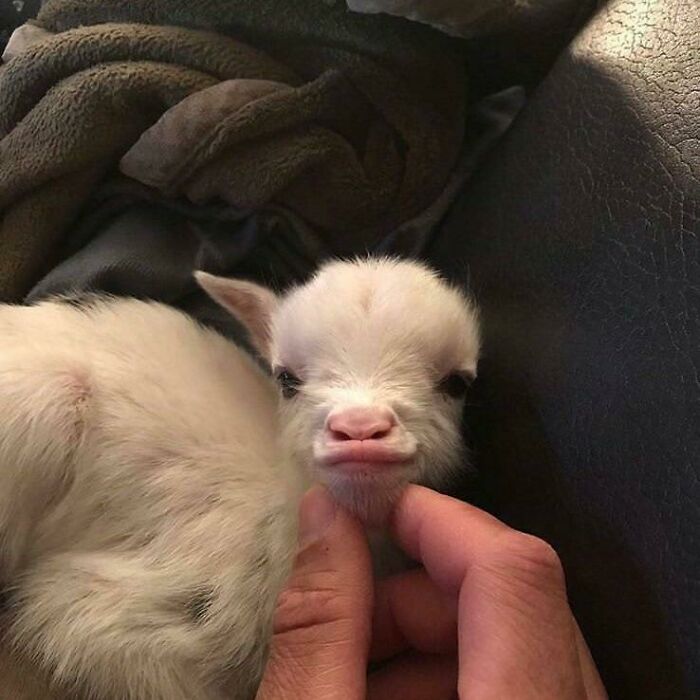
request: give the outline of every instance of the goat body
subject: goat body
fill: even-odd
[[[165,306],[130,300],[96,300],[84,307],[61,303],[0,307],[0,584],[9,588],[9,641],[50,673],[59,684],[98,698],[180,699],[253,696],[264,660],[275,598],[286,575],[294,546],[295,510],[301,486],[297,471],[279,450],[275,386],[246,354],[218,335]]]

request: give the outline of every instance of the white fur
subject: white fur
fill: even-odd
[[[243,351],[167,306],[130,300],[101,300],[81,309],[58,301],[31,307],[0,307],[0,583],[11,590],[9,641],[76,698],[81,692],[101,699],[186,700],[252,697],[264,662],[274,601],[288,571],[294,549],[295,510],[304,482],[299,467],[326,483],[344,504],[369,523],[379,522],[408,480],[438,485],[464,464],[459,431],[461,403],[443,396],[435,387],[450,371],[476,372],[479,330],[473,305],[424,267],[413,263],[372,260],[326,265],[311,282],[280,300],[254,285],[200,275],[200,283],[234,314],[241,307],[256,346],[277,366],[287,366],[304,381],[298,396],[278,402],[274,384]],[[319,467],[313,453],[329,412],[342,406],[379,403],[390,406],[417,447],[417,458],[389,476],[343,478]]]
[[[56,682],[102,699],[169,700],[252,697],[263,664],[274,602],[293,552],[295,507],[299,489],[294,470],[277,447],[276,393],[269,380],[247,356],[221,337],[201,328],[180,313],[159,305],[126,300],[99,302],[84,311],[59,302],[30,307],[0,307],[0,582],[11,588],[10,642],[48,671]]]
[[[478,317],[472,303],[423,265],[404,261],[368,259],[351,263],[333,263],[323,268],[310,283],[287,295],[272,316],[272,366],[289,368],[305,382],[297,398],[282,402],[282,425],[286,432],[285,441],[294,450],[297,460],[312,467],[312,476],[325,482],[340,501],[362,519],[372,523],[382,522],[401,488],[409,481],[439,487],[466,465],[460,432],[461,404],[437,392],[437,383],[453,370],[476,375],[479,346]],[[390,407],[398,418],[404,440],[417,445],[417,457],[401,471],[347,477],[321,468],[313,452],[323,438],[325,422],[330,412],[350,405],[380,405]]]

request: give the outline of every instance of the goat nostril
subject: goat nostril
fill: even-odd
[[[388,436],[391,430],[390,427],[386,429],[381,429],[377,431],[370,435],[368,439],[375,440],[380,440]]]
[[[387,438],[392,431],[391,427],[377,429],[370,428],[366,430],[344,430],[336,428],[330,428],[328,432],[331,440],[335,442],[340,442],[358,440],[381,440]]]

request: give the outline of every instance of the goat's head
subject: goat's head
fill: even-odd
[[[205,290],[246,325],[253,343],[270,365],[280,387],[282,436],[286,446],[300,462],[309,466],[314,477],[326,484],[338,501],[368,524],[379,524],[385,518],[402,487],[410,481],[436,486],[464,465],[465,456],[460,433],[462,406],[469,385],[476,375],[479,346],[478,320],[475,305],[422,264],[388,259],[371,259],[326,264],[310,281],[280,297],[255,284],[197,273],[198,281]]]

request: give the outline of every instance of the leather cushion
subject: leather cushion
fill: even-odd
[[[601,11],[557,63],[511,131],[453,209],[431,251],[432,260],[450,276],[474,288],[483,305],[486,339],[472,426],[485,499],[505,521],[552,541],[564,560],[573,604],[612,698],[689,699],[700,693],[700,169],[700,4],[682,0],[618,0]]]

